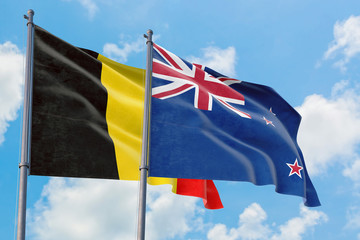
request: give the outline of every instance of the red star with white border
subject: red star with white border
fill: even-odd
[[[295,164],[286,163],[291,169],[290,174],[289,172],[289,176],[293,175],[294,174],[298,175],[301,179],[302,178],[300,172],[302,169],[303,171],[303,167],[299,166],[298,164],[298,160],[296,159],[294,163]]]
[[[263,120],[265,120],[266,124],[266,125],[270,125],[269,124],[273,126],[274,127],[275,127],[273,123],[271,123],[273,122],[267,119],[263,116]]]

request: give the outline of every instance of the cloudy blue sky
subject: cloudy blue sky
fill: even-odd
[[[51,1],[29,0],[2,0],[0,4],[0,235],[2,239],[14,239],[15,234],[18,179],[18,165],[20,152],[24,69],[24,56],[26,45],[26,22],[22,17],[30,8],[35,10],[34,22],[43,28],[74,45],[94,50],[117,61],[136,67],[145,68],[145,43],[142,36],[150,27],[154,32],[156,42],[176,54],[186,59],[207,65],[225,74],[242,80],[271,86],[291,104],[303,116],[298,135],[298,142],[303,151],[310,176],[317,190],[323,206],[315,208],[304,208],[301,198],[277,194],[272,186],[256,187],[249,183],[216,182],[224,205],[222,210],[205,210],[200,199],[173,195],[167,186],[150,187],[148,193],[147,218],[147,239],[230,240],[257,239],[360,239],[360,42],[360,2],[356,0],[312,0],[201,1],[158,0],[148,1],[100,0],[55,0]],[[27,240],[62,240],[135,239],[137,218],[138,182],[55,178],[30,176],[28,185],[27,222]]]

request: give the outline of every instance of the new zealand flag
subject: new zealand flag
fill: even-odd
[[[149,175],[154,177],[246,181],[259,185],[275,184],[277,192],[304,197],[306,206],[320,206],[316,191],[308,175],[302,153],[296,140],[301,117],[288,103],[271,88],[266,86],[250,83],[229,78],[207,67],[189,63],[157,45],[154,45],[153,62],[151,117],[150,142]]]

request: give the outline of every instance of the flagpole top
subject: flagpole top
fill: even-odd
[[[29,14],[27,15],[34,15],[34,11],[35,10],[29,9],[27,13]]]
[[[153,44],[152,39],[153,32],[150,28],[147,32],[147,34],[144,34],[144,36],[147,40],[146,45],[149,41],[149,43]]]
[[[30,9],[27,11],[28,15],[24,15],[24,17],[27,21],[28,20],[27,26],[29,24],[33,24],[33,17],[35,13],[34,14],[34,10]]]

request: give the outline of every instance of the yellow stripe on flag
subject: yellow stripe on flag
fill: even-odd
[[[144,88],[145,70],[124,65],[111,60],[99,54],[98,58],[103,64],[102,68],[101,81],[108,91],[108,98],[106,116],[109,134],[113,141],[115,146],[115,152],[119,176],[120,180],[139,180],[139,169],[141,154],[141,134],[143,114],[144,94]],[[163,178],[152,178],[148,178],[148,183],[152,185],[171,184],[173,187],[172,191],[176,194],[177,179]]]

